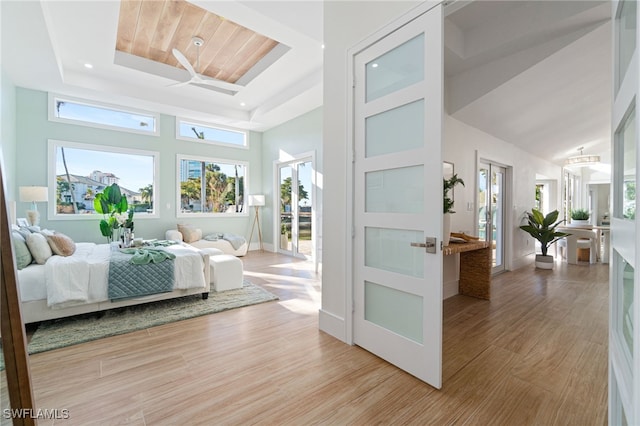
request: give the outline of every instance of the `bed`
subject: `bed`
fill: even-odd
[[[160,248],[175,256],[172,267],[173,275],[171,291],[128,298],[116,301],[109,298],[109,266],[113,246],[108,244],[76,243],[76,249],[72,256],[54,255],[47,259],[45,264],[32,264],[18,271],[18,282],[20,293],[22,315],[24,323],[29,323],[138,304],[196,294],[202,294],[203,299],[208,297],[210,281],[209,254],[186,244],[178,244]]]

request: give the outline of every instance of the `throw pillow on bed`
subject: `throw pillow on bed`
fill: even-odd
[[[39,233],[33,233],[28,235],[26,239],[26,243],[33,257],[38,264],[45,264],[48,258],[50,258],[53,254],[45,236]]]
[[[33,259],[25,240],[19,232],[13,230],[12,235],[12,241],[17,263],[17,269],[19,270],[23,269],[32,263]]]
[[[27,227],[19,227],[19,229],[15,232],[17,232],[22,236],[26,243],[26,237],[32,233]]]
[[[69,237],[61,233],[56,232],[50,235],[46,234],[46,239],[53,253],[54,254],[62,256],[70,256],[74,253],[76,249],[76,245],[74,241]]]
[[[196,228],[192,225],[188,225],[178,224],[178,231],[182,234],[184,243],[189,243],[197,241],[202,239],[202,232],[200,228]]]

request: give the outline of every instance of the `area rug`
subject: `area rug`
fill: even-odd
[[[215,313],[245,306],[253,305],[279,299],[275,295],[245,280],[242,288],[218,293],[211,291],[207,300],[202,300],[201,295],[195,295],[109,310],[101,313],[85,314],[67,318],[42,322],[33,335],[28,345],[28,353],[33,354],[107,337],[126,333],[181,320]]]

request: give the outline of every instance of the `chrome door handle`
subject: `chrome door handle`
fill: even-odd
[[[413,247],[424,247],[426,252],[429,253],[436,253],[436,243],[437,239],[434,237],[426,237],[425,242],[426,243],[422,243],[412,242],[409,244]]]

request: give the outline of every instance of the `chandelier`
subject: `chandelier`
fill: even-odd
[[[565,166],[584,166],[592,164],[600,163],[600,156],[596,155],[584,155],[583,152],[584,147],[581,147],[577,149],[580,151],[580,155],[572,156],[568,158],[565,162]]]

